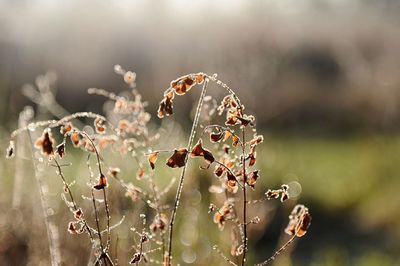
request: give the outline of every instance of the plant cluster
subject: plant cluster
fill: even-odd
[[[37,172],[38,165],[44,163],[55,168],[62,185],[61,197],[71,214],[67,230],[71,235],[87,234],[92,250],[91,265],[118,265],[117,255],[111,253],[112,231],[126,221],[122,215],[117,223],[111,224],[112,206],[108,196],[111,189],[109,179],[115,180],[133,202],[144,202],[149,210],[136,216],[141,222],[139,228],[132,225],[131,230],[135,235],[130,263],[137,265],[144,263],[172,265],[173,260],[174,232],[189,162],[197,158],[201,159],[200,171],[211,171],[214,177],[213,184],[209,189],[209,193],[225,195],[223,203],[211,203],[209,207],[210,221],[222,231],[229,225],[232,237],[229,257],[225,255],[216,244],[213,247],[223,260],[232,265],[245,265],[249,248],[249,226],[256,226],[260,221],[259,216],[249,217],[249,208],[266,200],[279,199],[282,203],[290,198],[289,185],[283,184],[280,189],[266,190],[264,198],[252,199],[251,195],[262,175],[257,166],[257,147],[264,142],[264,137],[256,131],[256,117],[245,112],[245,108],[236,93],[214,75],[210,75],[201,72],[185,75],[172,81],[160,102],[157,114],[160,119],[174,114],[174,97],[183,96],[195,87],[202,86],[187,144],[183,147],[173,147],[169,150],[151,149],[155,141],[162,138],[160,132],[152,133],[148,126],[151,116],[145,109],[147,104],[135,87],[136,74],[117,65],[114,69],[131,89],[130,95],[121,96],[102,89],[92,88],[88,90],[89,94],[103,96],[114,105],[107,111],[105,116],[89,112],[83,112],[65,115],[57,119],[30,123],[13,131],[6,157],[13,157],[16,152],[15,147],[16,137],[26,131],[30,137],[32,149],[41,152],[41,159],[32,158]],[[71,165],[63,162],[68,158],[69,149],[77,149],[86,155],[88,196],[77,197],[73,189],[74,181],[65,176],[63,168]],[[284,231],[292,237],[269,258],[256,265],[265,265],[278,256],[295,238],[304,236],[310,225],[311,217],[307,208],[302,205],[296,205],[289,217],[289,224]],[[176,179],[172,178],[170,184],[162,190],[157,186],[157,174],[154,170],[159,167],[157,160],[162,152],[168,154],[165,163],[169,168],[180,168],[180,174],[173,204],[165,204],[165,196],[173,185]],[[136,162],[137,166],[136,179],[140,181],[140,187],[122,179],[120,167],[110,165],[104,154],[109,152],[118,154]],[[211,82],[226,91],[226,95],[219,104],[206,92]],[[41,96],[53,99],[51,107],[56,104],[49,89],[41,89],[39,85],[38,93],[34,94],[39,105]],[[48,228],[49,245],[51,254],[57,253],[54,237]],[[91,209],[84,209],[79,199],[91,201]],[[52,265],[61,265],[60,256],[52,256]],[[40,135],[34,142],[32,136],[34,131],[41,131]],[[81,122],[83,118],[92,121],[90,126]],[[222,118],[222,123],[213,123]]]

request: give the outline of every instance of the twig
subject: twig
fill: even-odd
[[[176,214],[178,209],[183,188],[183,184],[187,167],[188,161],[188,154],[185,158],[185,163],[182,170],[177,191],[174,205],[171,216],[169,227],[168,247],[167,262],[168,265],[171,265],[172,255],[172,247],[173,229],[176,217]],[[191,150],[196,131],[205,95],[208,83],[207,77],[204,82],[199,100],[196,111],[194,120],[188,142],[187,149]]]

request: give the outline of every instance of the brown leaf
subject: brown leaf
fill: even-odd
[[[205,77],[205,73],[199,73],[195,74],[191,74],[180,77],[170,83],[170,87],[176,91],[174,92],[178,95],[183,95],[188,91],[194,86],[197,84],[199,84],[203,83]]]
[[[288,225],[285,230],[286,234],[292,235],[296,234],[297,237],[301,237],[305,235],[311,223],[311,217],[308,210],[304,205],[298,204],[293,209],[289,217],[289,221]]]
[[[224,138],[225,132],[218,128],[217,131],[218,132],[211,132],[210,135],[210,141],[215,143],[220,141]]]
[[[155,163],[157,160],[158,156],[158,152],[153,152],[148,155],[148,159],[151,169],[154,170],[155,168]]]
[[[248,175],[247,179],[247,183],[250,187],[254,189],[255,184],[259,176],[259,170],[257,170],[252,172]]]
[[[98,190],[105,189],[103,188],[107,187],[107,181],[106,177],[102,174],[101,173],[99,177],[99,181],[98,185],[95,185],[94,188]]]
[[[232,135],[232,145],[233,147],[237,147],[239,142],[239,137],[235,135]]]
[[[53,143],[56,141],[52,138],[51,133],[49,130],[45,130],[40,138],[38,138],[35,142],[35,148],[39,149],[43,152],[41,153],[48,156],[53,154]]]
[[[256,162],[256,155],[255,146],[251,146],[249,156],[249,167],[253,166]]]
[[[65,143],[63,142],[57,146],[57,150],[56,152],[59,156],[61,159],[65,154]]]
[[[202,147],[202,141],[200,138],[199,141],[197,143],[193,148],[191,152],[191,157],[195,157],[200,156],[204,158],[207,162],[209,164],[213,163],[215,160],[215,159],[210,151]]]
[[[186,163],[186,159],[188,151],[186,148],[182,148],[178,150],[174,150],[174,154],[168,159],[166,163],[169,167],[174,168],[178,168],[183,167]]]

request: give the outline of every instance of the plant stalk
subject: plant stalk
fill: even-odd
[[[185,160],[185,164],[183,167],[180,178],[175,199],[174,206],[172,211],[171,218],[169,226],[168,249],[167,260],[167,265],[171,265],[172,257],[172,251],[173,229],[174,225],[177,211],[179,206],[181,196],[183,188],[185,175],[188,163],[188,156],[187,154]],[[207,87],[209,80],[206,78],[203,85],[200,97],[198,103],[196,111],[194,120],[188,142],[187,148],[189,152],[192,148],[193,142],[198,124],[203,103],[206,92]]]

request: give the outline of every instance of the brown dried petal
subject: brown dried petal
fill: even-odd
[[[148,159],[151,169],[154,170],[155,168],[155,162],[157,161],[158,153],[159,152],[153,152],[148,155]]]
[[[186,158],[188,151],[186,148],[182,148],[178,150],[174,150],[174,154],[168,159],[166,163],[169,167],[174,168],[183,167],[186,163]]]

